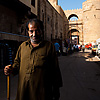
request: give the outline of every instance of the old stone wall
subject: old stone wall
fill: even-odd
[[[84,2],[83,5],[83,19],[84,25],[83,29],[84,35],[84,41],[85,43],[94,42],[99,38],[100,38],[100,27],[99,29],[100,23],[100,0],[88,0]]]
[[[40,9],[40,20],[43,21],[44,27],[44,31],[45,37],[44,35],[45,39],[49,40],[58,38],[59,39],[64,39],[66,34],[66,29],[65,31],[66,25],[65,26],[66,21],[65,23],[65,17],[67,19],[65,15],[63,10],[62,10],[60,6],[56,5],[58,4],[54,2],[53,3],[51,6],[51,2],[43,0],[44,1],[40,1],[40,6],[41,4]],[[57,8],[59,7],[59,9],[57,12]]]
[[[68,21],[69,19],[70,18],[74,16],[75,16],[79,19],[76,21],[81,20],[82,22],[83,28],[83,32],[82,30],[80,30],[78,30],[80,35],[80,32],[81,31],[82,35],[83,33],[83,36],[82,38],[79,36],[80,41],[81,43],[82,39],[83,38],[84,41],[83,42],[86,44],[94,42],[99,38],[100,38],[100,32],[99,34],[100,30],[99,26],[100,24],[100,0],[88,0],[84,2],[83,1],[82,8],[83,9],[76,9],[72,10],[74,9],[70,10],[65,10],[65,14],[66,14]],[[74,29],[78,29],[77,27],[77,26],[75,27],[74,28]],[[82,29],[79,25],[78,26],[79,28]],[[69,24],[71,23],[69,20]],[[76,23],[74,20],[74,24]]]

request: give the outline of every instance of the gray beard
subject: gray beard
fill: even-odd
[[[31,43],[37,44],[41,41],[39,40],[33,40],[30,36],[30,39]]]

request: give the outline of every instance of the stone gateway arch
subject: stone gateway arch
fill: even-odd
[[[100,23],[100,0],[88,0],[84,2],[83,1],[82,8],[83,9],[66,10],[64,11],[68,20],[69,20],[68,25],[69,25],[69,29],[67,33],[68,38],[69,37],[72,36],[76,36],[75,35],[79,37],[78,43],[82,44],[82,43],[86,44],[95,42],[99,37],[100,39],[100,27],[99,29]],[[70,21],[70,18],[74,16],[78,18],[78,20]]]

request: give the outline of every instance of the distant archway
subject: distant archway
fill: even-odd
[[[71,43],[74,44],[79,44],[79,34],[80,32],[76,29],[71,29],[70,31],[69,29],[68,36],[71,40]]]
[[[78,20],[78,16],[76,14],[71,14],[68,18],[69,21],[72,17],[76,17]]]
[[[69,30],[68,34],[70,34],[71,32],[71,36],[73,32],[74,34],[74,32],[78,32],[78,33],[80,32],[76,29],[73,29]]]

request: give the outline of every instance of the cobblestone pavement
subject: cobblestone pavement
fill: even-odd
[[[63,80],[63,87],[61,89],[61,95],[60,100],[100,100],[100,63],[98,57],[95,56],[90,53],[90,51],[85,51],[85,53],[81,52],[76,52],[70,55],[66,56],[61,56],[58,58]],[[6,91],[6,77],[3,73],[3,69],[1,69],[0,72],[0,100],[7,100]],[[17,88],[18,76],[11,76],[11,94],[11,100],[15,100],[14,99],[16,95]]]

